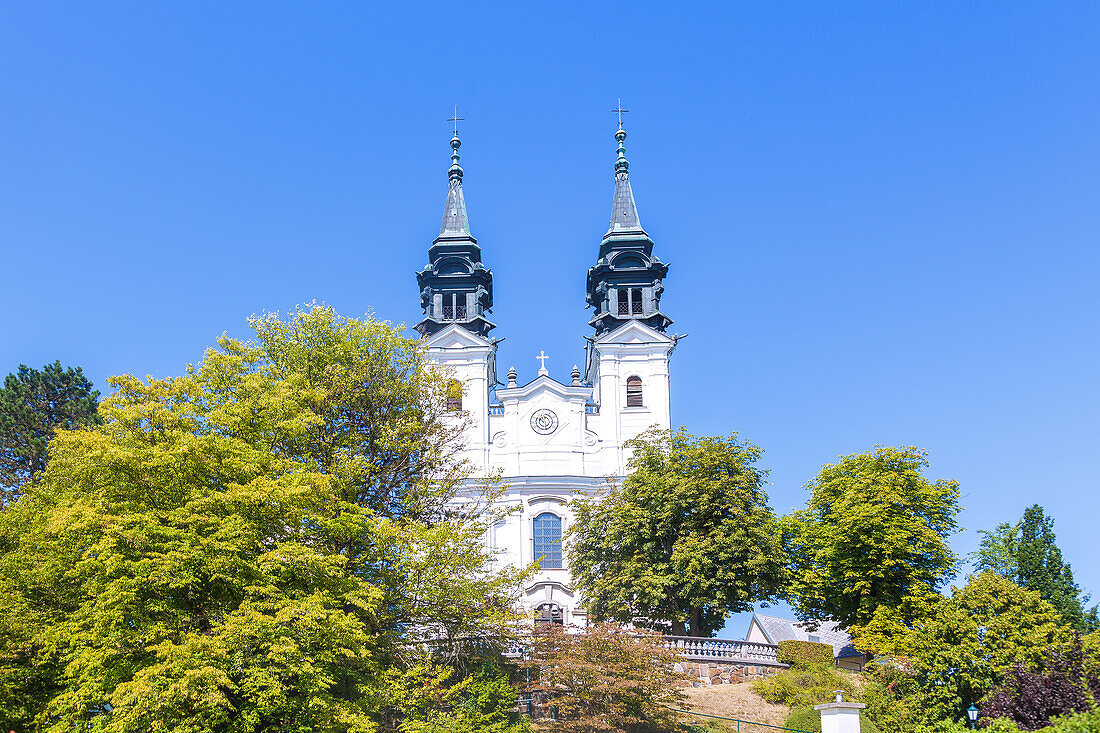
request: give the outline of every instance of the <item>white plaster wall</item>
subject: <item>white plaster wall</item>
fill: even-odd
[[[653,426],[670,428],[668,363],[674,340],[633,321],[594,343],[595,359],[591,386],[565,385],[543,375],[522,386],[495,389],[501,414],[490,414],[489,364],[497,346],[454,325],[428,339],[430,357],[451,368],[455,377],[465,384],[463,406],[468,425],[465,435],[465,457],[470,460],[476,477],[500,470],[508,488],[501,502],[517,509],[487,533],[486,540],[500,564],[524,567],[533,562],[532,520],[545,510],[562,518],[563,533],[567,532],[575,517],[567,502],[582,495],[593,495],[625,472],[624,442]],[[569,570],[541,569],[525,589],[521,604],[532,610],[544,602],[556,603],[565,610],[566,623],[584,624],[583,599],[574,591]],[[637,374],[643,381],[643,407],[626,407],[626,379]],[[541,409],[554,411],[558,426],[548,434],[541,434],[531,426],[532,414]],[[598,403],[599,414],[586,414],[586,403]]]

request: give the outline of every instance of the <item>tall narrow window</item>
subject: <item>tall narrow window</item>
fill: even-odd
[[[633,289],[631,292],[631,313],[635,315],[640,315],[643,313],[642,304],[642,293],[641,289]]]
[[[452,412],[458,412],[462,410],[462,406],[463,388],[461,383],[457,380],[451,380],[447,383],[446,390],[446,410]]]
[[[626,407],[640,407],[644,406],[643,400],[642,381],[639,376],[631,376],[627,378],[626,387],[627,396]]]
[[[455,303],[455,294],[451,293],[443,293],[443,309],[442,320],[447,321],[454,320],[455,315],[454,301]]]
[[[616,294],[618,301],[618,315],[625,315],[629,314],[629,291],[625,290],[616,290]]]
[[[455,294],[454,296],[456,300],[455,307],[455,319],[462,321],[466,320],[467,314],[466,294],[463,293],[459,294]]]
[[[562,551],[561,547],[562,531],[561,519],[553,513],[545,512],[535,517],[533,521],[533,550],[534,558],[539,561],[541,569],[562,569]]]

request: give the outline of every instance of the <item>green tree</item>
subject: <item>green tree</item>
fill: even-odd
[[[782,589],[785,561],[774,515],[763,487],[765,473],[755,465],[761,449],[732,437],[694,437],[682,428],[677,431],[652,430],[627,444],[632,453],[627,479],[595,501],[578,501],[571,535],[570,562],[576,584],[585,595],[588,612],[598,620],[614,620],[665,630],[677,635],[709,636],[722,627],[729,613],[749,610],[753,602],[772,600]]]
[[[386,322],[340,318],[328,308],[312,308],[285,319],[256,318],[257,344],[224,339],[181,378],[144,381],[126,376],[109,380],[115,392],[101,403],[102,424],[57,434],[46,471],[0,519],[0,722],[10,727],[43,730],[247,732],[272,730],[344,732],[390,731],[430,717],[433,707],[452,700],[464,644],[481,649],[502,643],[512,635],[516,573],[494,573],[480,541],[491,518],[476,506],[462,512],[446,510],[465,469],[454,457],[454,428],[445,422],[445,380],[416,341],[404,339]]]
[[[921,615],[953,573],[957,560],[946,540],[957,529],[959,487],[955,480],[928,480],[922,473],[928,466],[926,453],[914,448],[877,447],[873,452],[843,457],[838,463],[824,466],[817,477],[806,486],[811,493],[808,507],[784,519],[786,539],[792,566],[791,602],[801,620],[812,621],[830,618],[849,628],[872,623],[903,630]]]
[[[973,554],[976,570],[994,572],[1026,588],[1037,592],[1057,609],[1065,622],[1080,631],[1094,630],[1099,626],[1096,607],[1085,609],[1089,596],[1083,595],[1073,576],[1070,565],[1062,561],[1062,554],[1056,543],[1053,518],[1046,516],[1042,506],[1035,504],[1028,508],[1019,522],[1015,524],[1001,523],[993,531],[979,530],[982,537],[979,550]]]
[[[18,498],[24,485],[34,476],[45,469],[48,457],[48,444],[58,430],[69,430],[98,422],[97,407],[98,394],[79,368],[63,368],[58,360],[38,370],[20,364],[17,372],[7,376],[0,390],[0,505],[6,505]]]
[[[1034,592],[1025,590],[996,574],[987,572],[970,578],[968,584],[937,605],[933,614],[913,627],[905,645],[910,651],[898,665],[904,679],[895,679],[885,698],[868,695],[873,719],[876,712],[889,713],[890,708],[896,706],[906,709],[921,722],[919,729],[926,729],[939,720],[964,720],[970,703],[978,703],[1003,680],[1010,667],[1017,664],[1029,669],[1037,668],[1049,647],[1067,642],[1071,633],[1063,626],[1056,610]]]

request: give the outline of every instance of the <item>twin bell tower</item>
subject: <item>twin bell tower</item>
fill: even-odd
[[[414,326],[427,344],[430,358],[448,367],[463,389],[447,406],[464,425],[462,451],[474,468],[474,479],[499,472],[508,487],[502,502],[521,507],[491,530],[486,540],[501,563],[525,566],[538,560],[541,571],[525,591],[524,606],[547,622],[584,623],[583,600],[574,592],[561,542],[573,516],[567,502],[579,495],[591,496],[626,474],[629,456],[624,444],[650,427],[670,428],[668,363],[678,337],[666,333],[672,321],[659,307],[668,266],[654,255],[654,243],[641,225],[630,181],[620,106],[611,218],[586,279],[586,304],[593,309],[583,371],[574,367],[569,384],[557,382],[541,367],[533,380],[521,385],[513,368],[501,382],[496,370],[497,340],[492,338],[493,274],[483,263],[481,249],[471,230],[463,191],[456,112],[446,199],[440,230],[428,249],[428,263],[417,275],[423,318]]]

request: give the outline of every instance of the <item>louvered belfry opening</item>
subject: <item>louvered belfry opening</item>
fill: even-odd
[[[640,407],[644,406],[643,400],[642,381],[640,377],[636,376],[632,376],[627,379],[626,387],[627,391],[627,398],[626,407]]]

